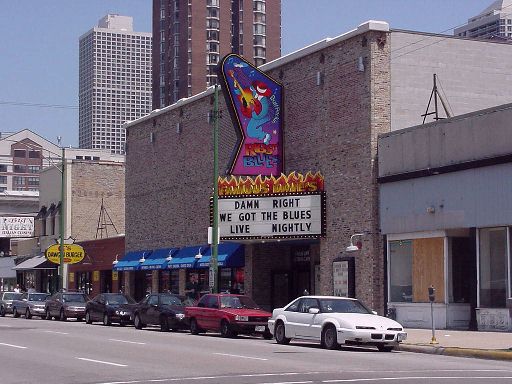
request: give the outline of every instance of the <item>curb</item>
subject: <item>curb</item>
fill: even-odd
[[[462,357],[467,357],[484,359],[501,360],[512,361],[512,351],[500,350],[491,350],[467,348],[449,347],[435,346],[416,344],[400,344],[396,350],[410,352],[430,354],[453,356]]]

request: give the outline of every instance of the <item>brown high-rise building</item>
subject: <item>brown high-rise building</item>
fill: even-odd
[[[222,57],[230,53],[238,53],[258,66],[279,57],[281,50],[281,0],[153,0],[153,82],[152,86],[153,108],[161,108],[171,104],[182,98],[198,93],[217,82],[216,67]]]

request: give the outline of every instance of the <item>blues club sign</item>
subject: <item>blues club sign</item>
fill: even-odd
[[[224,57],[221,63],[220,70],[225,90],[224,94],[237,128],[238,142],[234,152],[229,172],[231,175],[246,176],[254,176],[258,175],[269,176],[279,176],[283,170],[282,127],[282,85],[236,54],[231,54]]]

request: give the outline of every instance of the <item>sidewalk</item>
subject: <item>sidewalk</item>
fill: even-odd
[[[502,332],[486,332],[466,331],[444,330],[436,330],[435,334],[438,344],[431,344],[432,332],[430,329],[406,329],[408,336],[407,340],[400,344],[398,349],[404,351],[465,357],[502,360],[512,361],[512,333]]]

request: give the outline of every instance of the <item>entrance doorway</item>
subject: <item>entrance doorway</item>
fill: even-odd
[[[271,299],[271,304],[272,308],[279,308],[285,306],[290,300],[290,281],[291,283],[290,275],[288,271],[273,271],[272,274]]]

